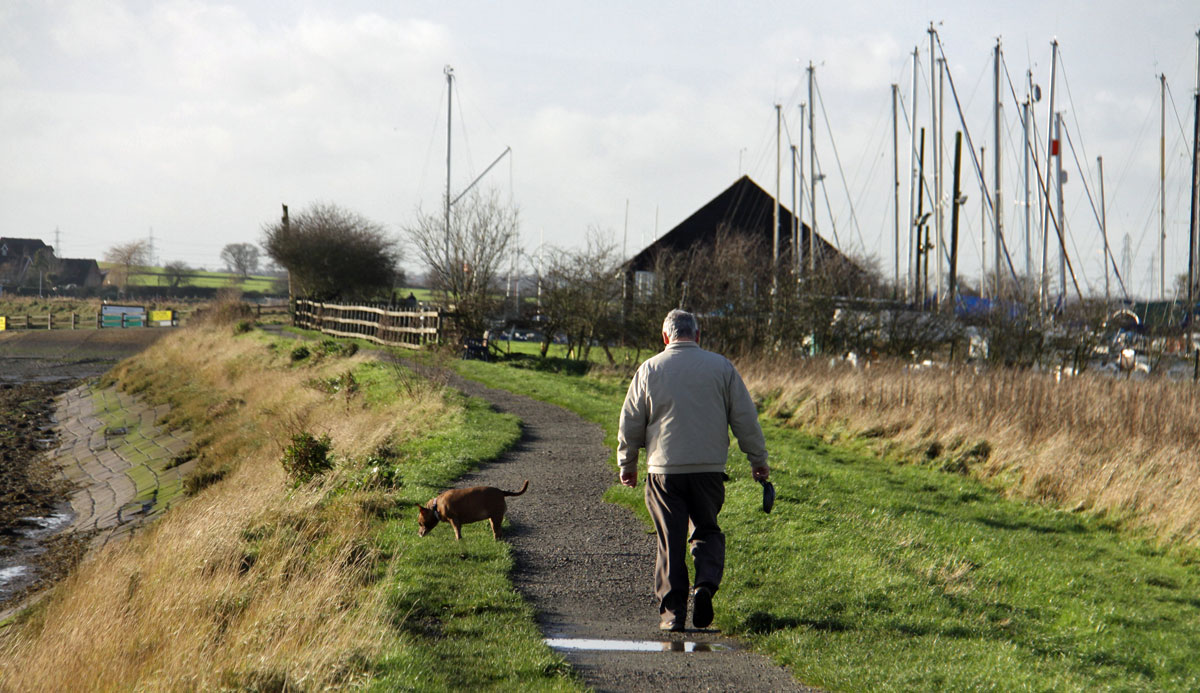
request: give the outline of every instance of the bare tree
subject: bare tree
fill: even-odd
[[[585,360],[594,341],[604,349],[610,363],[614,360],[608,344],[620,336],[621,284],[619,269],[621,259],[613,240],[594,227],[588,230],[585,247],[572,250],[550,248],[542,279],[542,314],[548,319],[543,327],[542,357],[546,355],[550,343],[556,333],[561,332],[567,336],[568,354]]]
[[[163,274],[166,278],[170,287],[175,288],[180,286],[190,273],[190,269],[186,263],[176,260],[166,264],[163,269]]]
[[[516,208],[502,203],[496,190],[485,194],[474,193],[452,206],[448,229],[444,215],[418,210],[415,222],[405,229],[406,235],[427,268],[431,289],[442,292],[458,313],[461,326],[467,334],[479,334],[485,329],[487,316],[493,311],[495,301],[493,294],[502,266],[506,263],[518,240],[519,215]]]
[[[109,271],[114,283],[122,290],[127,286],[130,277],[134,268],[148,265],[150,254],[149,241],[142,239],[110,247],[105,254],[105,260],[115,266]]]
[[[332,204],[318,202],[299,214],[265,226],[262,246],[274,261],[288,270],[292,294],[317,299],[369,299],[389,291],[396,281],[399,252],[397,240],[389,236],[382,226],[358,214]]]
[[[243,278],[247,278],[251,272],[257,271],[259,264],[259,248],[252,243],[237,243],[225,245],[220,254],[220,258],[229,270],[238,274]]]

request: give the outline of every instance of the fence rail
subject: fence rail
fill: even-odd
[[[39,315],[31,314],[0,315],[0,331],[82,329],[133,327],[149,326],[144,315],[103,315],[99,312],[84,314],[72,312],[73,313],[51,313]]]
[[[402,310],[391,307],[330,303],[297,299],[292,320],[296,326],[338,336],[366,339],[379,344],[419,349],[439,343],[444,316],[442,312],[434,310]]]

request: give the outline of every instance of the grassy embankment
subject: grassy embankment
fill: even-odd
[[[190,485],[191,496],[133,539],[95,551],[40,604],[0,630],[0,690],[260,689],[281,690],[368,686],[384,690],[575,689],[564,661],[543,644],[529,610],[506,578],[512,566],[507,544],[494,542],[485,527],[467,527],[462,544],[437,536],[418,540],[411,503],[423,502],[474,465],[499,453],[519,437],[518,423],[399,368],[348,354],[332,342],[306,346],[249,333],[234,337],[229,326],[182,330],[113,370],[110,378],[126,391],[173,404],[167,423],[194,430],[199,468]],[[334,468],[312,482],[297,485],[279,463],[293,436],[302,431],[331,437]]]
[[[804,420],[802,401],[785,395],[782,384],[797,376],[787,373],[763,381],[754,367],[745,367],[750,381],[773,399],[763,419],[779,498],[771,516],[760,512],[760,488],[749,479],[747,462],[734,447],[723,522],[731,552],[725,582],[717,601],[717,626],[744,638],[792,669],[800,681],[832,690],[1196,690],[1200,685],[1200,668],[1193,656],[1200,647],[1200,579],[1196,576],[1193,549],[1181,543],[1166,548],[1093,513],[1069,512],[1006,496],[995,484],[1003,480],[1022,488],[1019,474],[1001,475],[986,483],[949,464],[978,443],[944,444],[944,455],[933,464],[898,454],[919,446],[896,443],[882,456],[842,427],[826,428],[838,417]],[[623,378],[576,377],[463,361],[461,370],[490,384],[560,404],[603,426],[613,447],[619,407],[626,383]],[[614,486],[608,497],[643,514],[641,491]],[[860,405],[863,421],[905,418],[870,400]],[[1144,478],[1147,494],[1168,471],[1156,466],[1126,473]],[[1058,471],[1065,489],[1075,479],[1081,454]],[[918,442],[955,432],[918,428]],[[1084,407],[1060,398],[1056,407],[1080,414]],[[1051,429],[1074,425],[1068,417],[1045,421]],[[825,393],[839,378],[825,373]],[[816,426],[823,438],[794,426]],[[828,400],[855,399],[844,393]]]

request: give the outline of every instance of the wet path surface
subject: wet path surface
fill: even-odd
[[[507,538],[516,557],[513,583],[535,608],[544,634],[580,673],[586,683],[599,691],[810,691],[795,682],[788,672],[712,628],[665,635],[658,630],[658,614],[651,583],[655,549],[653,532],[626,509],[603,501],[604,491],[615,482],[600,428],[559,407],[455,378],[449,384],[523,420],[523,437],[518,446],[500,459],[461,479],[456,486],[489,485],[515,491],[528,478],[530,489],[523,497],[509,499]],[[463,531],[487,531],[483,525],[470,525]],[[714,608],[722,608],[719,594]]]

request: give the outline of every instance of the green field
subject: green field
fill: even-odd
[[[180,287],[221,288],[231,287],[246,292],[254,292],[268,294],[286,293],[287,289],[286,279],[253,274],[245,279],[234,273],[197,270],[188,270],[180,283]],[[130,273],[128,284],[132,286],[152,286],[171,287],[172,279],[160,267],[142,267]],[[100,262],[101,270],[110,270],[115,266],[111,263]]]
[[[733,447],[726,507],[722,517],[731,556],[717,606],[717,625],[791,668],[801,682],[832,690],[1197,690],[1200,686],[1200,583],[1193,551],[1167,550],[1094,517],[1014,501],[972,479],[906,461],[878,459],[853,443],[836,447],[764,419],[778,501],[771,516],[757,509],[760,488],[750,480],[746,459]],[[457,367],[467,377],[564,406],[601,425],[613,450],[619,409],[627,382],[619,378],[582,377],[462,360]],[[614,485],[607,497],[645,516],[641,490]]]

